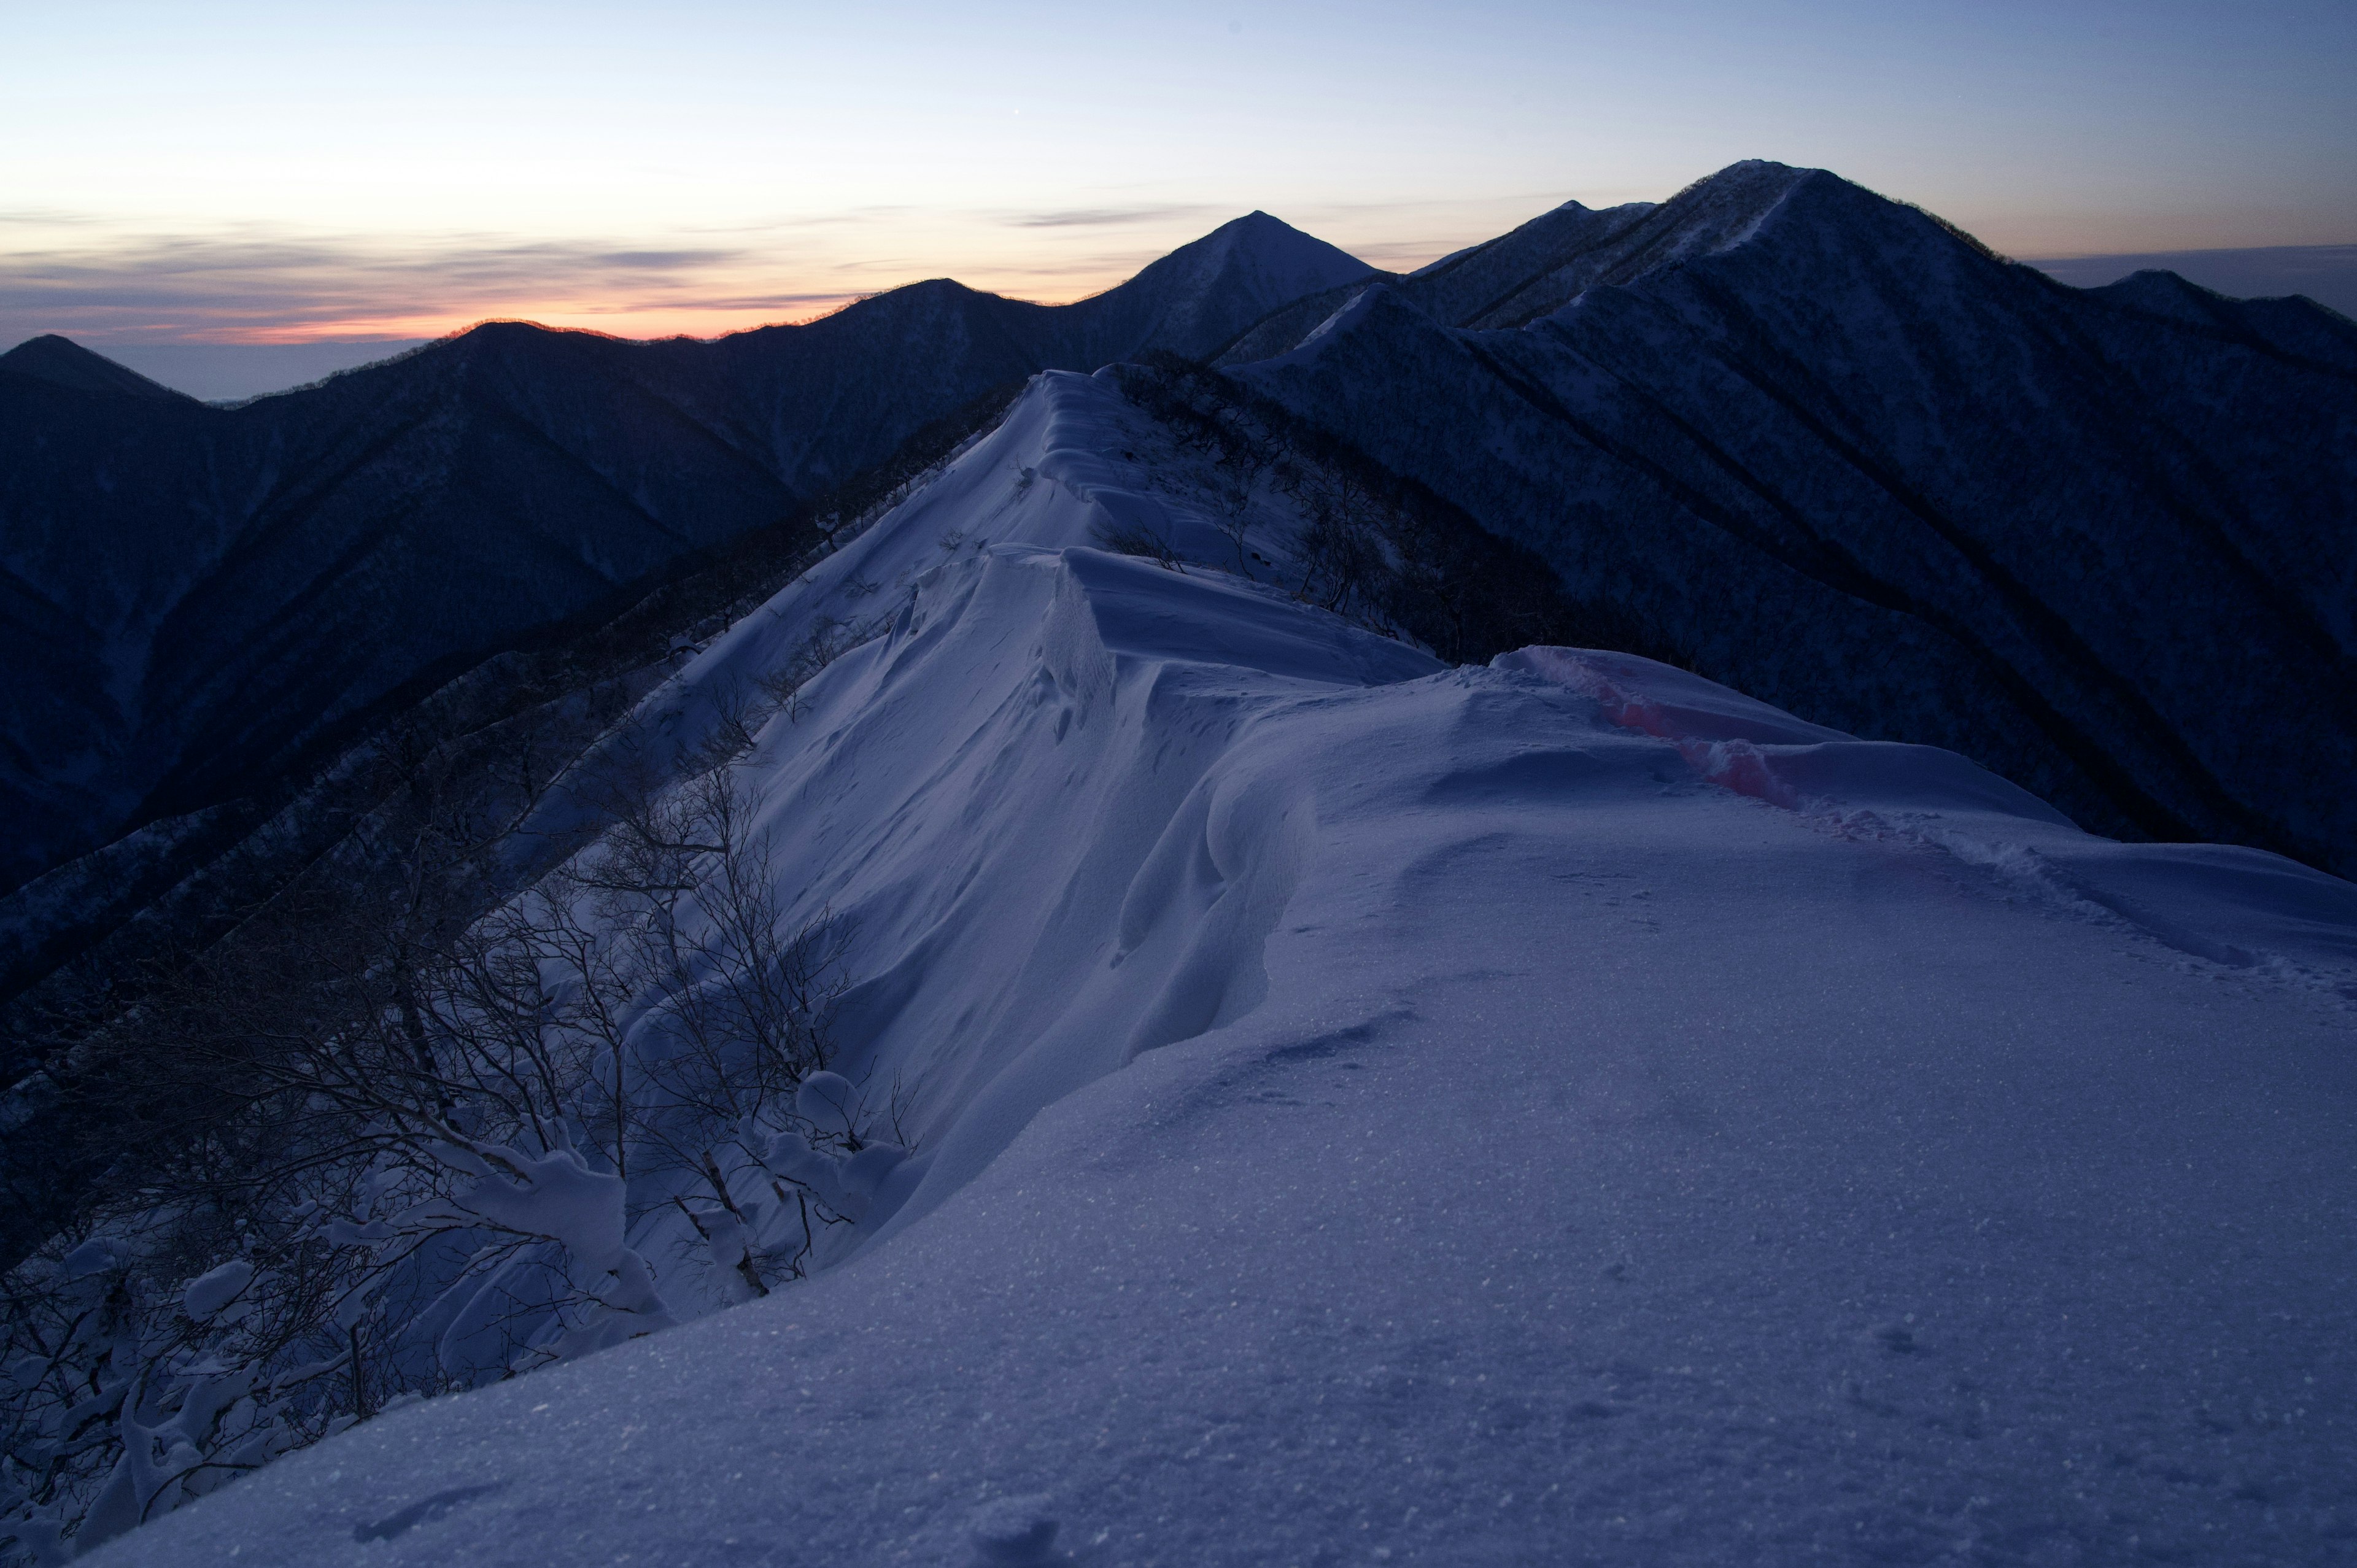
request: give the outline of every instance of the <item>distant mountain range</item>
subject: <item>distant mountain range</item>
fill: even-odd
[[[813,496],[886,456],[914,430],[986,391],[1049,368],[1087,369],[1158,350],[1204,356],[1289,299],[1369,274],[1363,263],[1257,212],[1162,259],[1120,287],[1067,307],[1028,305],[939,280],[894,290],[808,326],[770,328],[711,341],[635,342],[500,322],[297,392],[224,411],[194,402],[57,337],[36,338],[0,357],[0,659],[11,671],[0,704],[0,893],[149,821],[202,810],[295,768],[389,700],[591,605],[686,553],[791,518]]]
[[[1591,210],[1573,204],[1404,279],[1305,301],[1276,314],[1221,357],[1231,372],[1549,559],[1576,599],[1611,607],[1660,655],[1830,726],[1964,751],[2107,834],[2255,843],[2347,875],[2357,870],[2357,809],[2346,786],[2357,750],[2357,324],[2301,298],[2234,301],[2154,271],[2084,292],[2001,258],[1940,220],[1820,171],[1748,162],[1700,182],[1667,203]]]
[[[819,322],[703,341],[634,342],[499,322],[313,387],[228,409],[202,405],[58,338],[0,355],[0,893],[121,836],[299,777],[372,721],[459,670],[747,531],[778,525],[950,410],[1047,368],[1087,369],[1163,351],[1208,360],[1551,563],[1569,596],[1638,646],[1827,725],[1963,750],[2107,833],[2254,843],[2344,873],[2357,868],[2357,813],[2341,785],[2357,758],[2357,326],[2305,300],[2233,301],[2159,273],[2083,291],[1997,257],[1938,220],[1823,173],[1749,162],[1659,204],[1562,209],[1404,278],[1383,274],[1262,213],[1236,220],[1090,301],[1041,307],[935,280],[871,298]]]
[[[2070,256],[2051,259],[2023,258],[2031,264],[2067,284],[2084,287],[2100,286],[2122,280],[2139,271],[2172,271],[2199,286],[2239,298],[2302,295],[2347,316],[2357,316],[2357,244],[2311,244]]]

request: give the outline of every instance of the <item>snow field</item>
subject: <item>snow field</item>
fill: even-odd
[[[2108,844],[1950,754],[1856,742],[1642,660],[1543,650],[1459,671],[1234,580],[1090,551],[1092,524],[1147,512],[1177,540],[1209,523],[1123,465],[1138,436],[1108,381],[1054,374],[934,484],[703,653],[646,707],[648,733],[693,747],[726,689],[782,659],[823,616],[869,615],[878,634],[833,661],[754,749],[779,884],[855,933],[839,1067],[853,1093],[908,1084],[918,1154],[877,1176],[867,1213],[808,1283],[509,1384],[395,1411],[274,1466],[101,1552],[120,1563],[1264,1563],[2322,1562],[2357,1553],[2357,1253],[2350,1230],[2357,889],[2250,851]]]

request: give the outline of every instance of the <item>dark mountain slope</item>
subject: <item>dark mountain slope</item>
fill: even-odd
[[[222,410],[178,396],[59,338],[36,339],[0,358],[0,654],[19,675],[0,702],[0,891],[148,821],[202,809],[304,765],[381,703],[572,614],[682,556],[791,516],[810,499],[888,456],[916,430],[992,387],[1049,367],[1084,369],[1158,349],[1204,354],[1297,294],[1367,274],[1362,263],[1256,213],[1173,253],[1117,289],[1067,307],[985,296],[944,280],[896,290],[804,327],[767,328],[714,341],[631,342],[500,322],[310,388]]]
[[[1365,264],[1262,213],[1254,212],[1160,260],[1119,287],[1067,306],[1048,306],[983,294],[945,279],[909,285],[804,327],[766,328],[705,344],[682,339],[641,345],[631,372],[699,422],[722,432],[805,496],[837,482],[890,453],[914,426],[991,386],[1047,368],[1090,369],[1161,350],[1196,357],[1211,353],[1273,310],[1298,296],[1372,275]],[[879,360],[894,367],[889,377],[875,374]]]
[[[1765,699],[1858,733],[1953,746],[2002,770],[2103,832],[2258,843],[2344,872],[2357,867],[2357,815],[2338,782],[2357,760],[2357,328],[2304,301],[2233,302],[2155,276],[2083,294],[2004,261],[1932,218],[1824,173],[1742,164],[1628,221],[1552,213],[1513,237],[1528,274],[1456,284],[1482,251],[1367,291],[1295,350],[1272,356],[1265,329],[1228,352],[1237,374],[1547,556],[1578,598],[1630,615],[1667,655]]]
[[[624,378],[597,377],[565,335],[497,328],[301,394],[226,412],[0,377],[0,487],[13,610],[0,634],[14,668],[31,671],[6,696],[4,789],[15,826],[7,859],[16,875],[63,859],[142,820],[200,808],[289,763],[311,742],[409,680],[568,612],[687,550],[783,515],[794,494],[732,448]]]
[[[194,401],[120,364],[84,349],[63,337],[51,334],[28,339],[0,357],[0,371],[81,391],[108,392],[156,399]]]
[[[1447,257],[1414,274],[1418,300],[1430,313],[1453,322],[1471,322],[1509,306],[1512,302],[1550,278],[1565,258],[1610,244],[1655,209],[1655,203],[1637,203],[1598,211],[1572,201],[1499,238]]]

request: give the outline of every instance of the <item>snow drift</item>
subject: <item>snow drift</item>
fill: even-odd
[[[838,1069],[858,1093],[907,1085],[915,1156],[891,1162],[808,1283],[530,1378],[386,1413],[101,1551],[119,1563],[1031,1563],[2319,1561],[2357,1540],[2352,1113],[2357,888],[2258,851],[2110,843],[1951,753],[1857,741],[1642,659],[1545,648],[1458,669],[1238,576],[1102,553],[1094,540],[1143,527],[1199,561],[1215,555],[1216,519],[1108,379],[1051,373],[944,475],[700,654],[641,708],[639,738],[685,755],[727,716],[729,698],[823,635],[862,634],[763,726],[740,767],[760,781],[775,882],[797,918],[825,909],[852,933]],[[651,1259],[681,1240],[660,1214],[627,1240]]]

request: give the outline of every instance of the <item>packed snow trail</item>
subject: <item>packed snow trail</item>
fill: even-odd
[[[1127,507],[1178,535],[1208,523],[1149,485],[1147,438],[1105,381],[1055,375],[936,482],[702,656],[649,705],[649,724],[688,746],[724,683],[757,673],[851,597],[889,609],[888,630],[835,660],[758,742],[780,884],[856,929],[845,1072],[913,1086],[920,1144],[830,1269],[772,1297],[497,1388],[389,1412],[115,1542],[98,1561],[151,1564],[1536,1563],[2321,1562],[2357,1556],[2357,1240],[2351,1231],[2357,887],[2252,851],[2109,844],[1951,754],[1856,742],[1643,660],[1548,649],[1456,671],[1250,585],[1085,549],[1091,524]]]

